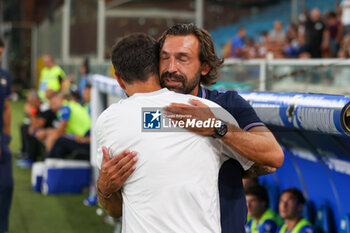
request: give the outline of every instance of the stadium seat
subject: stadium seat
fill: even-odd
[[[347,214],[343,216],[340,221],[340,226],[339,230],[340,229],[339,233],[350,233],[350,214]]]
[[[327,205],[322,205],[318,208],[316,218],[315,227],[318,233],[333,233],[331,227],[331,218],[329,208]]]
[[[315,207],[312,201],[311,200],[307,200],[304,205],[304,207],[302,213],[303,218],[307,219],[307,220],[313,224],[315,223],[315,219],[316,215],[315,211]]]

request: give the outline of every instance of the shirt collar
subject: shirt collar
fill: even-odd
[[[199,86],[198,90],[197,97],[206,98],[206,94],[205,89],[201,86]]]

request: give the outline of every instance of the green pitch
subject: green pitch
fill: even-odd
[[[13,172],[15,184],[10,217],[10,232],[13,233],[104,233],[113,232],[113,227],[103,223],[103,217],[95,215],[97,207],[87,207],[83,205],[83,201],[89,194],[75,195],[52,195],[46,196],[32,191],[31,182],[31,170],[19,168],[15,164],[15,159],[13,155]],[[17,153],[21,149],[20,134],[20,125],[22,124],[24,115],[23,111],[24,101],[11,102],[12,117],[11,128],[12,139],[11,146],[13,154]]]

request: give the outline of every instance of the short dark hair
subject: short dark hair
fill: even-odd
[[[281,193],[281,197],[284,193],[289,193],[296,199],[299,204],[303,204],[305,203],[305,199],[303,195],[299,189],[295,188],[289,188],[285,190]]]
[[[4,48],[5,46],[4,40],[0,37],[0,47]]]
[[[259,185],[255,185],[250,187],[249,186],[246,190],[245,188],[245,194],[247,195],[251,195],[257,197],[257,199],[261,201],[266,202],[266,208],[267,208],[269,204],[269,200],[267,191],[266,190],[263,186]]]
[[[328,17],[331,18],[336,18],[337,16],[335,12],[334,11],[330,11],[328,14]]]
[[[113,46],[111,54],[111,60],[114,67],[116,73],[126,82],[130,84],[134,81],[147,81],[151,75],[158,75],[159,52],[159,48],[157,43],[153,37],[144,33],[134,33],[124,37],[118,42]]]
[[[201,29],[192,24],[178,24],[169,28],[164,32],[158,40],[160,49],[163,47],[164,42],[168,35],[178,36],[182,36],[193,35],[198,39],[200,45],[199,48],[199,57],[201,64],[204,63],[209,64],[210,70],[207,75],[201,76],[200,82],[205,85],[210,85],[215,84],[220,66],[222,65],[224,60],[216,55],[215,48],[213,40],[211,36],[205,29]]]

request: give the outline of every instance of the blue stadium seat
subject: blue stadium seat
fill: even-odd
[[[304,205],[304,207],[302,213],[302,217],[306,219],[311,223],[314,224],[315,222],[315,218],[316,216],[314,203],[310,200],[307,200]]]
[[[316,217],[315,227],[318,233],[333,233],[331,227],[331,219],[329,207],[326,205],[322,205],[318,208],[317,212]]]
[[[339,230],[340,229],[339,233],[350,233],[350,214],[346,214],[348,215],[344,215],[341,219],[340,222],[340,226]]]

